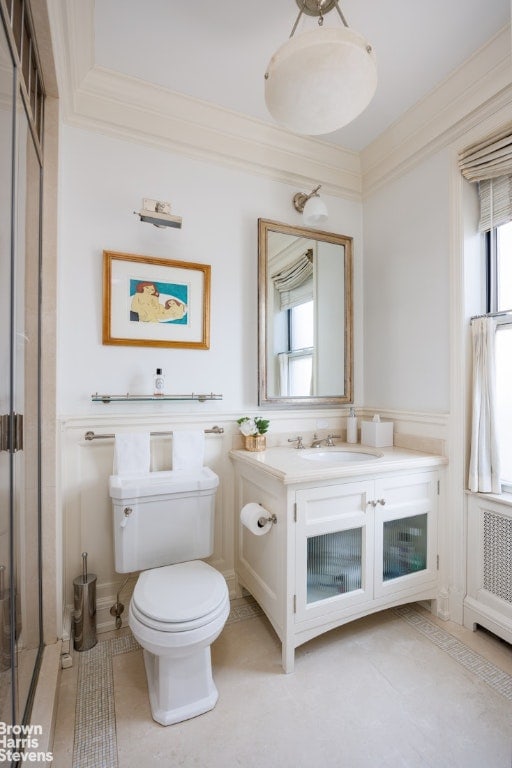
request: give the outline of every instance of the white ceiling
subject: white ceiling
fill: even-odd
[[[299,11],[295,0],[189,0],[95,0],[95,64],[225,108],[268,123],[272,122],[264,102],[264,73],[271,55],[288,37]],[[377,92],[368,108],[350,125],[320,139],[359,152],[510,22],[511,0],[379,0],[340,0],[340,7],[350,27],[364,35],[376,52],[379,77]],[[316,25],[316,19],[304,16],[295,34]],[[342,25],[334,9],[325,18],[325,25]]]

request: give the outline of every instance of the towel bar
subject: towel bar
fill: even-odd
[[[100,439],[115,438],[115,434],[97,434],[93,431],[87,431],[84,436],[86,441],[91,441],[96,439]],[[206,429],[203,431],[207,434],[223,434],[225,429],[216,425],[210,429]],[[171,431],[161,431],[157,432],[150,432],[150,436],[172,436],[173,432]]]

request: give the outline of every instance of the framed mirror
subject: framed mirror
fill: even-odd
[[[327,232],[292,226],[265,219],[258,219],[259,266],[258,289],[259,405],[284,407],[341,405],[352,402],[353,358],[352,253],[352,238]]]

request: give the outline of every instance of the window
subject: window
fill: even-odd
[[[497,241],[496,248],[496,276],[497,302],[496,311],[506,311],[512,309],[512,221],[496,228],[496,237]]]
[[[288,353],[287,357],[288,367],[288,396],[303,396],[311,394],[314,335],[314,322],[313,318],[314,308],[314,301],[308,301],[292,307],[287,310],[288,316]]]
[[[497,317],[496,342],[496,389],[497,421],[502,483],[504,490],[512,491],[512,315],[505,315]],[[494,313],[512,311],[512,221],[493,229],[488,236],[488,311]]]
[[[293,351],[313,347],[314,343],[313,314],[314,304],[313,300],[308,302],[295,306],[288,310],[289,314],[289,335],[290,341],[289,348]]]

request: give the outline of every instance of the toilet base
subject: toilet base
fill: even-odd
[[[207,712],[215,706],[218,698],[218,692],[212,677],[210,646],[198,649],[190,655],[175,657],[155,655],[144,649],[143,654],[145,664],[151,710],[153,719],[164,726],[175,724]]]

